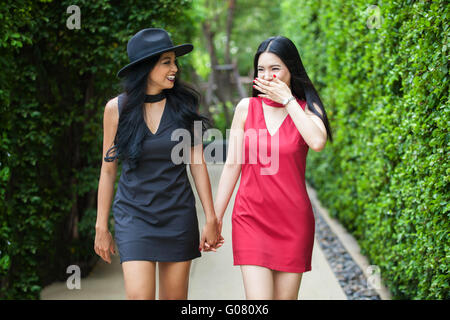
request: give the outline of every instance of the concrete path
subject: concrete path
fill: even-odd
[[[231,237],[231,214],[239,182],[238,182],[224,217],[223,232],[225,243],[217,252],[202,253],[202,257],[193,260],[189,287],[189,300],[244,300],[245,296],[240,267],[233,265]],[[115,299],[125,299],[125,294],[122,270],[118,256],[113,256],[112,263],[108,264],[101,259],[87,277],[81,279],[81,289],[69,290],[65,282],[54,283],[44,288],[41,293],[41,299],[50,300],[81,299],[85,300],[96,299],[102,300]],[[317,241],[315,241],[312,260],[312,271],[304,273],[298,298],[305,300],[347,300],[346,296],[328,263]],[[214,198],[223,166],[222,164],[207,164]],[[200,231],[204,224],[205,218],[189,169],[187,169],[195,193]]]

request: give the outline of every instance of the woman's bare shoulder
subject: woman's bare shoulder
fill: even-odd
[[[106,104],[105,109],[108,109],[108,111],[112,111],[114,109],[118,109],[118,96],[115,97],[109,100]]]
[[[244,124],[246,120],[250,103],[250,97],[248,97],[240,100],[235,109],[235,115],[241,124]]]
[[[105,119],[113,122],[118,122],[119,115],[118,104],[118,97],[113,97],[115,98],[110,99],[106,104],[104,113]]]

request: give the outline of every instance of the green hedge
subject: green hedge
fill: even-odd
[[[120,91],[116,72],[127,63],[126,44],[131,35],[140,29],[148,27],[163,27],[172,32],[174,42],[187,41],[192,34],[192,24],[185,12],[192,4],[186,0],[151,0],[135,1],[132,6],[126,1],[34,1],[21,0],[2,3],[0,7],[0,164],[0,299],[38,299],[41,288],[53,280],[67,280],[66,268],[72,264],[80,265],[84,277],[97,258],[93,249],[98,179],[101,165],[103,112],[106,102]],[[71,30],[66,27],[66,21],[71,14],[66,12],[69,5],[77,5],[81,11],[81,28]]]
[[[375,8],[365,1],[315,0],[289,0],[282,3],[284,34],[295,41],[308,72],[318,88],[330,118],[336,140],[319,153],[311,153],[308,161],[307,178],[317,191],[321,202],[328,208],[331,215],[339,219],[357,239],[365,255],[381,269],[381,275],[395,299],[449,299],[449,229],[449,121],[450,117],[448,64],[449,58],[449,28],[450,8],[445,1],[384,1]]]

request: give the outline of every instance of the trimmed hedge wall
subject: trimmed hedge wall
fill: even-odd
[[[283,2],[282,9],[284,34],[296,43],[309,75],[317,86],[330,118],[335,140],[319,153],[311,153],[308,160],[307,179],[315,188],[322,203],[328,208],[331,215],[339,219],[357,239],[364,255],[381,268],[381,276],[395,299],[449,299],[449,229],[449,122],[450,116],[449,93],[449,28],[450,8],[445,1],[385,1],[373,7],[365,1],[315,0],[289,0]]]
[[[0,147],[0,299],[37,299],[43,286],[55,280],[67,280],[66,268],[73,263],[81,267],[81,275],[85,276],[97,257],[93,249],[95,232],[97,189],[101,163],[103,114],[106,102],[120,91],[116,72],[128,62],[126,47],[128,39],[138,30],[152,26],[165,28],[172,33],[174,42],[186,41],[193,34],[192,23],[185,12],[192,4],[187,0],[152,0],[134,1],[131,7],[127,1],[44,1],[21,0],[5,2],[0,6]],[[81,12],[80,29],[67,29],[66,22],[73,13],[67,13],[67,7],[77,5]]]

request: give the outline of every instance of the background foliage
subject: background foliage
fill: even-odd
[[[272,35],[283,34],[296,43],[309,75],[319,92],[329,116],[335,140],[319,153],[310,152],[308,157],[307,180],[315,187],[323,204],[358,240],[364,254],[381,269],[381,275],[395,298],[418,299],[449,299],[449,166],[449,82],[448,67],[449,11],[445,1],[379,1],[374,7],[362,0],[284,0],[275,2],[270,0],[212,0],[80,1],[18,0],[0,5],[0,224],[0,299],[36,299],[43,286],[55,280],[67,280],[66,267],[72,264],[80,265],[85,276],[97,258],[93,250],[97,189],[101,160],[102,118],[104,105],[121,90],[115,73],[127,63],[126,42],[137,30],[149,27],[162,27],[169,31],[175,43],[192,42],[197,50],[179,60],[184,72],[183,78],[195,83],[205,97],[206,80],[211,76],[211,57],[207,48],[213,43],[217,65],[227,64],[227,54],[236,63],[241,76],[252,76],[253,55],[261,41]],[[216,127],[226,130],[238,93],[230,91],[227,101],[214,101],[201,107],[215,120]],[[78,5],[81,10],[81,30],[69,30],[66,25],[68,5]],[[214,89],[218,95],[227,83],[226,79]],[[203,30],[206,25],[211,29],[210,38],[205,37]],[[234,6],[233,20],[229,19],[230,6]],[[232,26],[230,32],[225,32],[227,24]]]
[[[1,127],[0,140],[0,299],[38,298],[41,287],[55,279],[63,280],[67,279],[66,268],[72,264],[80,265],[84,276],[96,259],[93,244],[96,213],[96,192],[100,170],[103,108],[108,100],[116,95],[120,89],[116,72],[127,63],[126,46],[128,39],[140,29],[153,26],[167,28],[176,43],[188,40],[192,33],[190,18],[185,13],[191,2],[183,0],[162,1],[158,0],[135,1],[132,6],[128,1],[34,1],[21,0],[1,3],[0,9],[0,123]],[[66,11],[71,4],[81,8],[81,28],[72,30],[65,26],[70,15]]]
[[[445,1],[380,1],[375,9],[365,1],[313,0],[296,1],[282,1],[283,32],[297,44],[308,73],[317,87],[329,114],[336,140],[319,153],[310,153],[308,160],[307,178],[316,189],[321,201],[334,217],[338,218],[358,240],[364,254],[381,269],[381,275],[395,298],[406,299],[449,299],[449,258],[449,137],[449,51],[448,47],[450,8]]]

